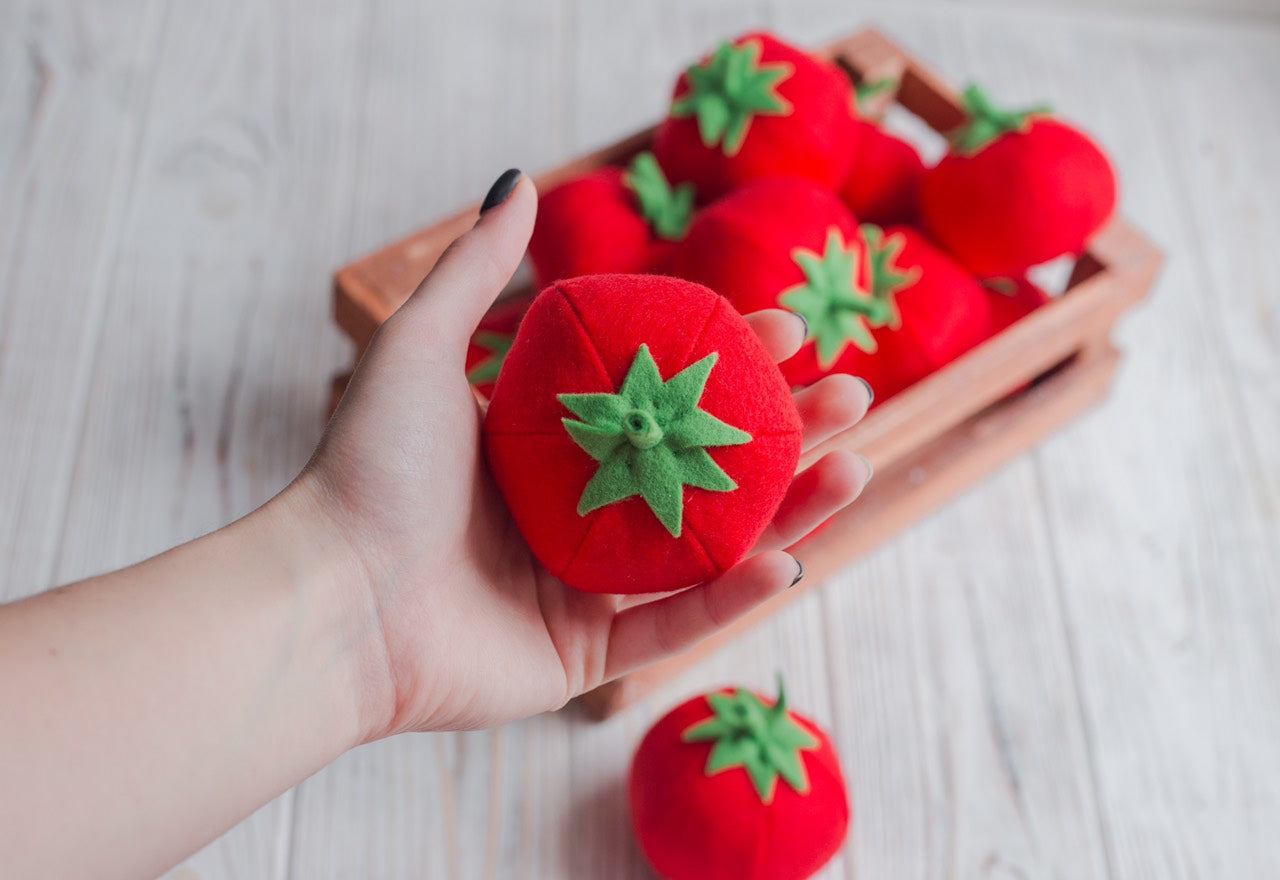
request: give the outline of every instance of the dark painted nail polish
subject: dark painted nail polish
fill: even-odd
[[[806,341],[809,337],[809,323],[806,317],[802,314],[798,312],[793,312],[791,313],[802,322],[804,329],[804,338]]]
[[[516,168],[512,168],[501,174],[486,194],[479,212],[483,214],[505,202],[514,190],[522,176],[522,172]]]
[[[859,376],[860,377],[854,377],[866,388],[868,399],[868,407],[874,402],[875,396],[874,390],[870,384],[866,379]]]
[[[793,557],[797,565],[797,573],[791,582],[788,586],[788,589],[795,586],[798,583],[804,578],[805,572],[803,564],[798,558]]]

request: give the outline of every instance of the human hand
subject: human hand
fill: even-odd
[[[666,596],[634,597],[591,594],[568,588],[537,563],[513,522],[485,466],[480,441],[481,411],[464,376],[465,352],[474,328],[518,266],[533,226],[537,198],[532,182],[507,178],[490,195],[510,193],[450,247],[410,299],[377,331],[311,463],[286,494],[324,521],[325,534],[342,543],[352,566],[347,604],[369,616],[354,646],[368,690],[362,708],[365,739],[407,730],[485,727],[558,707],[580,693],[647,663],[684,649],[797,581],[804,569],[785,549],[855,498],[871,475],[866,460],[845,451],[832,452],[798,475],[750,558],[712,581]],[[806,450],[858,421],[871,402],[864,382],[838,374],[796,393]],[[790,313],[770,309],[747,319],[777,361],[791,356],[805,340],[805,323]]]

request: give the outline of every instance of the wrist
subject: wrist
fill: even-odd
[[[308,468],[280,494],[252,516],[262,520],[263,531],[290,572],[287,578],[315,610],[322,655],[329,658],[324,674],[331,689],[332,705],[346,717],[342,725],[349,733],[344,749],[380,738],[388,728],[395,711],[395,690],[376,595],[372,587],[368,564],[335,512],[337,504],[317,473]]]

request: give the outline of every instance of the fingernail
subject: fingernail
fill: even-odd
[[[795,576],[788,586],[789,589],[799,583],[804,578],[805,570],[802,562],[798,558],[794,557],[793,558],[797,566],[797,572]]]
[[[868,407],[874,402],[875,396],[874,390],[869,382],[865,378],[858,376],[854,376],[866,389],[868,400]]]
[[[869,483],[874,473],[874,467],[871,461],[867,457],[857,453],[858,458],[863,462],[866,468],[867,474],[863,484],[864,488]]]
[[[809,337],[809,324],[804,315],[798,312],[792,312],[793,315],[800,320],[803,326],[804,336],[803,334],[803,339],[807,340]]]
[[[490,188],[483,201],[480,210],[481,215],[504,203],[510,196],[522,177],[522,172],[514,167],[502,173]]]

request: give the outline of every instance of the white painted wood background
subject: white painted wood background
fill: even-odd
[[[1107,404],[634,710],[598,726],[572,710],[489,732],[401,737],[356,751],[278,800],[174,871],[173,878],[645,878],[628,830],[621,784],[632,746],[659,712],[700,688],[733,681],[769,688],[775,668],[787,671],[795,703],[830,725],[843,755],[858,813],[851,842],[826,878],[1267,878],[1280,872],[1280,250],[1280,16],[1273,0],[1189,1],[1200,13],[1150,12],[1159,2],[995,5],[772,0],[355,2],[277,0],[0,0],[0,600],[133,561],[222,524],[271,496],[304,461],[322,426],[328,377],[349,355],[329,321],[328,273],[340,263],[478,197],[507,165],[541,170],[657,118],[675,70],[719,37],[759,24],[815,45],[872,19],[955,80],[977,76],[1010,101],[1048,98],[1110,146],[1122,171],[1124,210],[1169,253],[1155,296],[1122,326],[1127,361]]]

